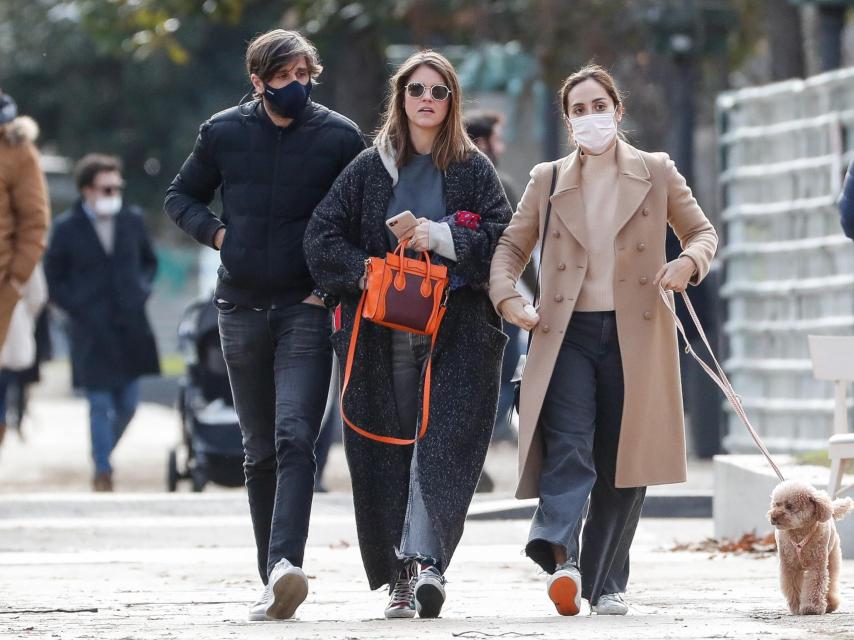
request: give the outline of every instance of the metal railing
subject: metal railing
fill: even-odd
[[[843,69],[814,77],[724,93],[717,100],[718,145],[721,169],[719,179],[723,206],[724,242],[720,255],[725,267],[721,296],[728,310],[724,328],[729,356],[724,365],[761,435],[772,450],[794,452],[823,447],[833,431],[833,390],[831,384],[813,379],[806,334],[854,335],[854,244],[842,234],[836,202],[846,167],[854,156],[854,69]],[[724,447],[731,452],[751,452],[754,445],[734,414],[729,412]]]

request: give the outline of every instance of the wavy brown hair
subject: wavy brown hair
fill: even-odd
[[[255,74],[265,83],[269,82],[278,70],[295,62],[301,57],[305,58],[311,79],[315,84],[323,69],[316,47],[311,41],[298,32],[281,29],[275,29],[255,37],[248,45],[245,56],[246,70],[248,74]],[[260,94],[252,93],[257,98]]]
[[[425,50],[411,55],[399,68],[389,81],[389,92],[383,122],[377,133],[377,139],[389,142],[394,152],[397,167],[405,165],[415,152],[409,133],[409,125],[404,105],[405,97],[405,87],[413,73],[422,66],[426,66],[437,72],[451,91],[449,97],[450,102],[447,115],[434,142],[432,153],[433,163],[444,172],[450,164],[464,161],[469,155],[478,151],[467,135],[463,120],[461,87],[456,71],[449,60],[435,51]]]

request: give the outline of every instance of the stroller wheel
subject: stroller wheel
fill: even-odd
[[[177,453],[175,449],[169,451],[167,466],[167,487],[169,492],[176,492],[179,477],[179,473],[177,465]]]

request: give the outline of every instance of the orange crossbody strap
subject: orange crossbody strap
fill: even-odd
[[[425,436],[428,427],[431,387],[432,355],[438,331],[434,332],[431,338],[431,349],[425,374],[421,427],[417,438],[407,439],[373,434],[359,427],[346,416],[344,408],[344,397],[349,384],[361,322],[362,313],[367,293],[366,289],[362,295],[357,309],[345,367],[345,373],[339,403],[342,419],[346,425],[359,434],[367,438],[383,443],[395,445],[411,445]],[[440,322],[446,310],[443,306],[438,313]]]

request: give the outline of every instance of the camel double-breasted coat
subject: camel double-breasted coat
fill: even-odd
[[[665,242],[668,223],[675,231],[686,254],[698,267],[691,284],[697,284],[707,275],[718,241],[716,232],[667,154],[643,152],[620,140],[616,148],[618,205],[616,216],[614,298],[625,390],[615,485],[620,488],[682,482],[686,479],[686,454],[676,326],[652,282],[665,261]],[[588,266],[587,226],[581,188],[581,163],[577,151],[557,161],[558,170],[542,262],[539,322],[534,333],[521,385],[517,498],[537,497],[543,449],[537,423],[563,339]],[[490,296],[496,310],[505,299],[522,298],[515,285],[543,233],[553,162],[536,165],[517,210],[500,240],[491,265]]]

